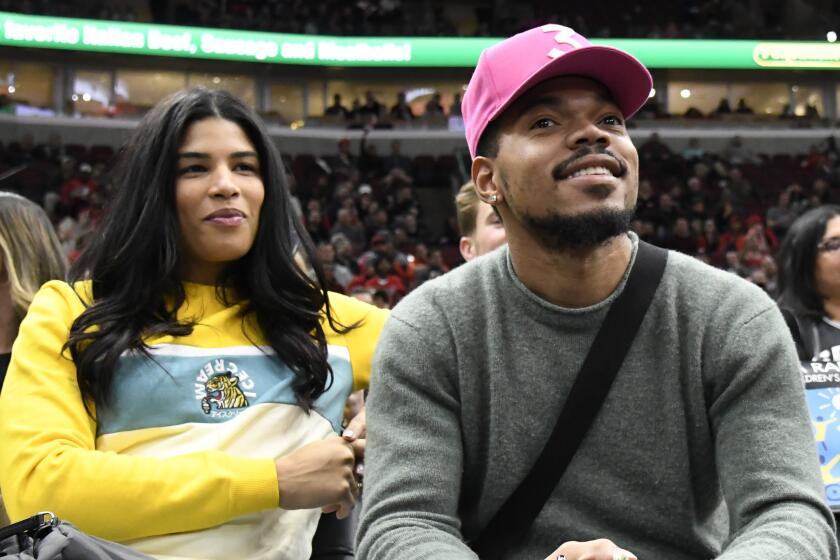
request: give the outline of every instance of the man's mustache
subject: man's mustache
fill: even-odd
[[[599,154],[607,155],[615,159],[619,167],[618,177],[623,177],[628,171],[627,166],[622,159],[621,159],[608,149],[604,147],[594,147],[585,146],[580,148],[567,159],[557,165],[552,171],[552,176],[554,180],[558,181],[563,179],[569,166],[576,161],[584,157],[595,154]]]

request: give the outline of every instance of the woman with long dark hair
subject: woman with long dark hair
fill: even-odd
[[[0,483],[13,521],[47,509],[98,536],[128,544],[147,554],[169,558],[307,558],[321,509],[346,516],[359,493],[352,469],[363,456],[364,441],[356,435],[338,436],[343,406],[351,391],[367,385],[373,349],[385,314],[349,298],[327,293],[313,245],[293,215],[281,161],[262,123],[241,101],[224,92],[193,88],[165,99],[143,119],[123,152],[115,177],[116,194],[99,233],[71,271],[71,283],[50,282],[37,294],[19,332],[0,406]],[[294,259],[298,244],[316,271],[313,281]]]
[[[840,521],[840,415],[840,206],[828,205],[810,210],[793,222],[786,235],[778,255],[780,306],[796,343],[811,419],[814,426],[827,500],[835,514],[835,519]]]

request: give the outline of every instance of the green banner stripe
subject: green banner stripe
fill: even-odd
[[[335,66],[474,67],[482,50],[498,42],[498,38],[335,37],[271,33],[36,16],[0,12],[0,45],[19,47],[61,49],[82,51],[289,64]],[[815,69],[840,68],[840,44],[813,42],[771,42],[729,40],[615,39],[592,41],[596,44],[616,47],[630,52],[651,68],[752,69]]]

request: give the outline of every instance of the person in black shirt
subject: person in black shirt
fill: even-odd
[[[416,118],[410,105],[408,105],[405,92],[399,92],[397,96],[397,101],[395,105],[390,108],[390,117],[392,121],[410,121]]]
[[[801,364],[801,371],[816,438],[822,474],[826,489],[826,498],[835,515],[835,519],[840,520],[840,414],[840,205],[825,205],[806,212],[792,224],[782,244],[778,258],[780,270],[779,287],[780,293],[779,304],[795,340]]]
[[[342,99],[340,94],[334,94],[333,100],[333,104],[326,109],[324,114],[330,116],[337,117],[341,117],[347,119],[349,116],[349,111],[342,103]]]

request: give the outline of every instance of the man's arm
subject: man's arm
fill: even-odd
[[[734,327],[711,362],[707,375],[714,376],[714,393],[709,404],[710,420],[716,439],[716,455],[721,484],[730,515],[730,540],[718,560],[780,560],[794,558],[801,560],[837,560],[838,554],[832,516],[825,503],[815,447],[794,347],[783,319],[777,308],[768,301],[766,306]]]
[[[462,542],[458,512],[463,461],[455,351],[447,326],[429,305],[401,305],[386,325],[376,353],[368,405],[368,445],[366,463],[364,505],[357,540],[357,556],[370,560],[395,559],[403,560],[422,559],[472,560],[478,557]],[[415,317],[405,307],[419,311]],[[412,324],[407,323],[405,317],[411,317]]]

